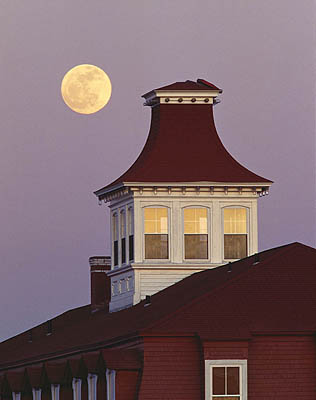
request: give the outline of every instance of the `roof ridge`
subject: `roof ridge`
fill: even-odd
[[[246,268],[246,270],[241,272],[234,277],[216,287],[209,292],[204,293],[200,295],[197,295],[194,299],[190,300],[185,304],[176,309],[170,313],[159,319],[144,329],[145,330],[152,329],[157,325],[167,321],[175,315],[178,312],[186,308],[187,307],[192,305],[204,298],[216,294],[217,292],[241,279],[244,275],[250,271],[253,263]],[[297,247],[298,241],[293,243],[287,244],[273,249],[269,249],[262,252],[256,254],[260,254],[269,251],[277,250],[282,248],[282,252],[277,252],[277,254],[274,254],[266,259],[261,261],[260,263],[264,264],[268,261],[270,261],[281,254],[283,254],[289,246]],[[228,264],[224,264],[220,266],[215,268],[222,268],[226,266],[232,266],[232,264],[238,263],[251,258],[255,256],[255,254],[242,259]],[[204,272],[210,272],[213,270],[201,271]]]

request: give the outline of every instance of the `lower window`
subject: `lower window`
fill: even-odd
[[[205,361],[206,381],[206,400],[247,400],[247,360],[217,360],[211,361]]]
[[[145,237],[145,258],[148,259],[168,259],[168,235],[164,234],[161,235],[157,234],[146,234]]]
[[[239,259],[247,257],[248,253],[247,242],[247,212],[246,208],[228,207],[223,209],[224,223],[224,259],[228,260],[231,259]]]
[[[224,237],[224,258],[227,259],[239,259],[247,257],[247,235],[245,234],[225,234]]]
[[[186,234],[184,235],[185,245],[185,259],[207,259],[208,257],[208,235],[206,234],[196,235],[198,234]]]

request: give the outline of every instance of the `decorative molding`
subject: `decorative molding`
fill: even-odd
[[[248,183],[216,182],[197,182],[193,185],[192,182],[169,182],[165,183],[159,182],[155,183],[135,182],[123,182],[123,183],[108,189],[101,190],[97,192],[98,199],[107,202],[117,201],[118,200],[123,201],[128,198],[128,196],[137,194],[142,195],[152,194],[157,196],[162,194],[175,195],[182,192],[182,194],[191,193],[211,194],[211,195],[225,193],[225,195],[236,194],[243,195],[251,192],[256,196],[263,196],[268,195],[271,184],[263,183]],[[198,187],[200,191],[196,191]]]

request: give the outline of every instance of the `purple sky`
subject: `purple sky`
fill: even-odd
[[[0,115],[1,136],[0,157],[1,220],[0,339],[5,339],[66,310],[89,302],[89,255],[109,255],[109,226],[107,206],[99,207],[92,192],[108,183],[127,169],[138,155],[146,139],[150,121],[150,109],[142,105],[141,95],[154,88],[180,80],[204,78],[223,89],[222,101],[215,109],[215,120],[222,142],[237,160],[256,173],[274,181],[270,195],[259,200],[259,240],[260,250],[295,241],[315,246],[315,44],[314,28],[315,2],[311,0],[296,2],[285,0],[171,0],[106,0],[53,0],[5,0],[1,5],[0,16],[1,78]],[[106,107],[96,114],[82,115],[74,113],[64,104],[60,94],[60,85],[64,74],[72,67],[83,62],[100,66],[110,77],[113,88],[112,97]]]

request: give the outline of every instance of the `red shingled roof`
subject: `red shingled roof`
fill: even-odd
[[[217,268],[194,274],[172,286],[152,296],[150,305],[144,308],[144,302],[124,310],[108,314],[103,312],[89,313],[87,307],[71,311],[52,320],[53,333],[47,337],[42,326],[33,329],[33,341],[29,344],[27,332],[0,344],[0,370],[15,365],[20,365],[29,360],[44,360],[51,357],[82,352],[113,345],[121,340],[155,333],[172,335],[181,334],[198,334],[201,338],[216,339],[237,339],[248,338],[252,333],[291,332],[316,332],[316,249],[297,243],[259,253],[259,261],[253,256]]]
[[[186,182],[245,183],[255,183],[268,184],[273,182],[250,171],[235,160],[224,147],[216,131],[213,115],[213,106],[208,104],[160,104],[152,108],[152,117],[150,131],[145,145],[140,155],[131,167],[121,176],[106,187],[95,192],[96,196],[104,190],[120,184],[131,182],[149,182],[156,183],[171,182],[175,183]],[[213,85],[205,81],[198,83],[188,81],[178,82],[161,88],[158,90],[203,90],[218,89]]]

